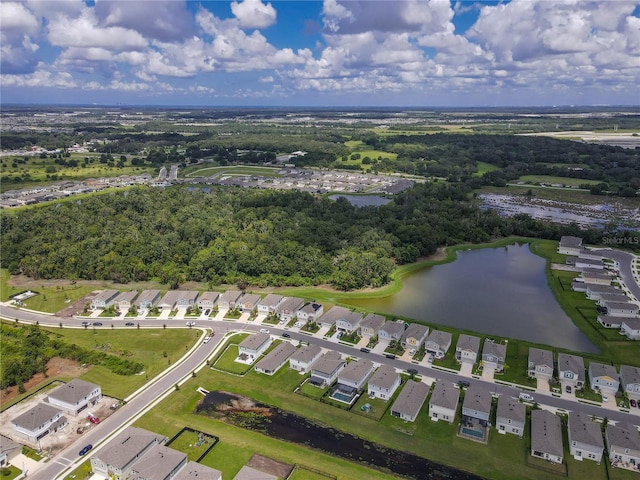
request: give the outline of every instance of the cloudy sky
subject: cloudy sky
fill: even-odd
[[[3,104],[13,103],[297,106],[492,106],[640,104],[640,1],[522,0],[500,1],[417,0],[232,1],[128,0],[34,0],[18,1],[2,0],[0,7],[0,99]]]

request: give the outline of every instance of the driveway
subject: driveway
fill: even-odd
[[[482,372],[482,377],[481,375],[482,380],[489,382],[493,382],[494,381],[494,377],[495,369],[484,364]]]
[[[548,380],[539,378],[537,380],[537,384],[536,391],[550,393],[550,385]]]
[[[379,340],[375,347],[371,350],[373,354],[374,353],[379,354],[384,354],[384,350],[388,347],[390,341],[386,340]]]
[[[228,311],[228,309],[219,309],[218,313],[213,318],[213,320],[217,320],[222,321],[227,313]]]
[[[467,362],[463,362],[462,361],[461,366],[459,373],[462,376],[468,377],[472,377],[473,368],[473,364]]]

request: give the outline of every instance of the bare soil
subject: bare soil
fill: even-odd
[[[247,466],[251,467],[266,473],[274,475],[280,478],[288,478],[293,469],[293,466],[258,454],[254,454],[247,463]]]

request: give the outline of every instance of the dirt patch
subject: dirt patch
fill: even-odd
[[[84,313],[85,307],[86,305],[91,303],[96,296],[102,291],[100,290],[96,290],[91,293],[85,296],[68,305],[64,308],[55,314],[62,317],[71,317],[81,315]]]
[[[40,373],[33,376],[28,381],[23,384],[27,392],[28,391],[35,389],[40,385],[47,382],[52,378],[61,376],[70,377],[78,377],[88,371],[89,367],[82,367],[79,362],[58,357],[51,358],[46,366],[47,372],[47,377]],[[0,404],[7,402],[19,395],[18,386],[13,386],[1,391],[0,392]]]
[[[251,467],[266,473],[274,475],[280,478],[288,478],[293,469],[293,466],[258,454],[254,454],[247,463],[247,466]]]

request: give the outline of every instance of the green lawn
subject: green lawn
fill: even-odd
[[[472,175],[475,176],[481,176],[488,172],[499,170],[499,167],[496,166],[485,162],[478,161],[477,164],[478,170]]]
[[[233,344],[227,347],[222,355],[217,360],[214,365],[215,368],[227,372],[238,375],[244,375],[251,369],[253,365],[249,365],[235,361],[239,354],[237,345]]]
[[[279,168],[254,166],[246,166],[239,165],[235,166],[215,166],[203,168],[199,166],[193,167],[188,167],[185,171],[185,177],[200,176],[210,176],[215,174],[219,174],[231,176],[255,175],[266,176],[280,176],[278,173]]]
[[[601,181],[595,180],[564,177],[551,176],[547,175],[526,175],[520,177],[519,180],[525,182],[533,184],[537,183],[560,184],[573,186],[577,186],[583,184],[587,184],[592,185],[602,183]]]
[[[187,455],[189,461],[197,461],[215,441],[213,437],[214,435],[206,432],[202,432],[204,435],[203,441],[198,446],[199,438],[199,433],[195,431],[185,430],[176,438],[166,445]]]

